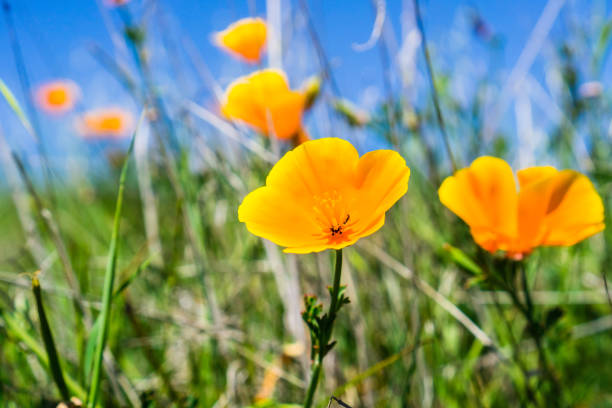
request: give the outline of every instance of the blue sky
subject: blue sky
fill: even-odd
[[[12,11],[31,82],[35,85],[53,78],[72,78],[82,87],[84,96],[81,108],[92,108],[109,104],[125,106],[136,112],[137,108],[122,88],[91,56],[88,50],[95,43],[111,54],[121,54],[114,46],[101,13],[106,13],[107,22],[114,25],[119,21],[114,12],[95,0],[31,1],[13,1]],[[487,74],[486,70],[495,67],[494,74],[503,77],[514,65],[546,2],[529,0],[497,1],[486,0],[454,1],[421,0],[425,26],[436,64],[442,69],[461,68],[466,82],[472,77]],[[375,15],[370,0],[309,0],[310,10],[324,47],[332,63],[342,95],[366,107],[380,101],[383,90],[380,58],[378,48],[363,52],[354,51],[352,43],[366,41],[370,34]],[[249,15],[254,4],[256,15],[265,16],[265,0],[243,0],[214,1],[157,0],[173,38],[187,37],[193,42],[216,80],[223,86],[250,69],[232,59],[211,44],[210,35],[235,20]],[[299,25],[299,1],[284,1],[284,19],[296,22],[296,32],[288,30],[292,40],[287,46],[285,62],[293,86],[298,86],[303,79],[316,72],[316,54],[307,39],[305,27]],[[502,37],[504,46],[494,55],[493,63],[485,47],[469,35],[465,17],[469,9],[477,10],[493,32]],[[22,102],[25,97],[20,88],[4,18],[0,23],[0,75]],[[70,120],[40,118],[52,153],[62,154],[58,147],[68,145],[74,137]],[[567,32],[568,11],[589,14],[596,8],[603,16],[607,13],[605,1],[568,1],[563,12],[554,25],[550,36],[559,39]],[[29,150],[29,139],[2,100],[0,104],[0,123],[15,150]],[[402,11],[412,11],[412,0],[387,0],[387,15],[399,42],[402,38],[401,21]],[[159,47],[151,46],[152,62],[161,61],[157,70],[166,87],[173,87],[172,76],[168,72],[171,62]],[[213,102],[192,79],[186,79],[188,97],[208,106]],[[155,44],[163,43],[157,20],[152,20],[150,27]],[[142,14],[142,0],[132,0],[129,7],[137,15]],[[537,62],[532,70],[535,77],[542,77],[541,67]]]

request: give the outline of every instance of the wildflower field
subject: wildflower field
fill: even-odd
[[[559,0],[510,2],[409,0],[334,1],[310,0],[223,1],[103,0],[55,2],[0,0],[0,407],[612,407],[612,297],[608,290],[612,260],[612,232],[607,226],[612,206],[612,69],[612,4],[602,0]]]

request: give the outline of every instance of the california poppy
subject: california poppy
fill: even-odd
[[[484,156],[477,159],[468,167],[445,179],[438,191],[441,202],[470,226],[471,233],[477,244],[490,252],[505,251],[507,257],[521,259],[535,248],[541,246],[570,246],[604,229],[604,212],[602,200],[587,177],[573,170],[557,170],[552,167],[532,167],[518,171],[518,192],[511,167],[502,159]]]
[[[296,253],[318,252],[327,249],[340,249],[353,244],[358,240],[375,232],[384,224],[386,211],[407,192],[410,171],[404,160],[397,152],[389,150],[378,150],[367,153],[360,158],[356,149],[347,141],[336,138],[325,138],[305,142],[283,156],[270,171],[265,185],[247,195],[238,209],[239,221],[244,222],[249,232],[285,247],[285,252]]]
[[[235,120],[239,120],[267,135],[273,134],[280,139],[289,139],[300,134],[306,135],[302,129],[302,119],[306,98],[302,92],[291,90],[283,72],[273,69],[264,69],[247,76],[239,78],[229,85],[225,93],[221,110],[226,117]]]
[[[134,120],[130,112],[119,108],[112,107],[110,108],[105,108],[88,111],[77,120],[77,131],[86,138],[120,138],[129,135],[132,129]]]
[[[267,27],[265,22],[260,18],[244,18],[233,23],[224,30],[214,35],[214,43],[232,54],[237,56],[251,63],[259,63],[266,40],[267,32]]]
[[[77,85],[73,81],[63,79],[45,83],[38,87],[35,93],[35,99],[39,107],[44,111],[51,114],[62,114],[71,110],[80,96],[80,91]]]

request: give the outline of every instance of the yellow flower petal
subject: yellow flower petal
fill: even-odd
[[[287,206],[287,198],[281,189],[277,189],[266,186],[258,188],[246,196],[239,208],[238,213],[239,220],[245,223],[249,231],[255,235],[263,237],[281,246],[299,246],[312,244],[314,236],[319,233],[320,227],[311,219],[311,209],[299,201],[294,201],[292,206]]]
[[[286,247],[285,252],[302,253],[317,252],[327,249],[339,249],[353,244],[359,239],[376,231],[384,224],[385,213],[406,191],[410,172],[404,161],[395,151],[379,151],[368,153],[360,159],[356,150],[349,142],[336,138],[326,138],[306,142],[286,154],[272,169],[266,181],[266,185],[248,194],[239,208],[239,220],[245,223],[250,232]]]
[[[503,160],[484,157],[476,160],[469,168],[461,170],[444,181],[439,191],[441,202],[469,224],[475,241],[484,248],[492,252],[503,249],[508,257],[520,259],[537,247],[546,245],[557,246],[565,246],[572,245],[604,229],[604,210],[602,201],[591,182],[583,174],[570,170],[558,171],[551,166],[526,168],[518,172],[520,191],[515,191],[510,167]]]
[[[438,191],[441,202],[470,226],[475,241],[489,251],[506,250],[513,238],[517,236],[518,230],[517,212],[518,202],[514,178],[511,167],[501,159],[485,156],[475,160],[470,167],[457,171],[454,175],[445,179]]]
[[[305,97],[302,93],[291,90],[284,74],[280,71],[272,69],[266,69],[238,79],[228,86],[221,109],[225,116],[234,120],[239,120],[267,135],[273,134],[280,139],[288,139],[300,134],[301,124],[305,101]]]
[[[232,24],[224,30],[215,35],[215,42],[218,46],[235,55],[251,63],[259,63],[266,40],[267,30],[265,22],[259,18],[244,18]]]
[[[543,166],[539,167],[532,167],[520,170],[517,172],[517,176],[519,183],[520,189],[522,189],[533,183],[544,179],[553,175],[558,172],[554,167],[550,166]]]
[[[407,192],[410,169],[406,166],[406,162],[397,152],[389,150],[378,150],[367,153],[359,159],[356,182],[357,198],[355,205],[354,217],[360,221],[360,232],[371,231],[372,220],[376,220],[382,215],[401,197]]]
[[[551,181],[550,196],[543,227],[547,230],[541,245],[558,245],[567,246],[572,245],[604,229],[604,210],[602,201],[591,182],[586,176],[571,170],[565,170],[558,173]]]

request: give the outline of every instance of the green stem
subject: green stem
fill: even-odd
[[[521,281],[525,304],[523,305],[516,294],[513,290],[508,290],[513,302],[522,314],[527,322],[527,331],[535,343],[538,356],[538,363],[540,371],[543,373],[545,379],[549,382],[551,387],[549,395],[553,406],[560,406],[561,392],[561,387],[549,364],[543,344],[543,336],[542,327],[535,315],[530,293],[524,263],[518,266],[519,277]]]
[[[526,305],[526,310],[525,317],[528,322],[528,331],[535,342],[538,355],[539,365],[543,373],[550,383],[551,387],[551,400],[554,406],[559,406],[559,402],[561,395],[561,389],[558,380],[550,367],[542,341],[543,337],[542,327],[537,321],[534,315],[533,307],[527,281],[526,273],[524,265],[521,265],[520,270]]]
[[[321,331],[320,337],[318,341],[319,348],[316,361],[312,364],[311,377],[304,402],[304,408],[310,408],[316,391],[324,358],[331,348],[327,346],[329,345],[337,312],[342,304],[339,304],[340,285],[342,264],[342,251],[340,248],[336,253],[335,265],[331,298],[330,308]]]
[[[311,377],[309,385],[304,403],[304,408],[309,408],[311,407],[315,392],[317,387],[322,365],[319,361],[313,363],[311,371]]]
[[[144,116],[144,110],[138,124],[132,138],[120,176],[119,187],[117,199],[107,265],[106,267],[104,283],[101,315],[100,316],[102,326],[98,332],[94,360],[91,383],[89,391],[87,404],[88,408],[92,408],[96,406],[99,391],[101,376],[101,371],[103,360],[103,353],[105,348],[109,325],[114,282],[116,273],[116,265],[118,249],[118,239],[124,192],[130,155],[133,149],[135,138]]]
[[[56,349],[51,331],[44,308],[40,284],[38,278],[34,277],[32,280],[32,288],[36,302],[40,325],[41,333],[48,358],[49,366],[50,371],[64,401],[69,401],[70,396],[63,374],[58,354]]]
[[[332,296],[329,314],[330,322],[331,322],[328,339],[328,341],[331,337],[333,326],[338,309],[338,305],[340,286],[342,263],[342,249],[338,249],[340,250],[336,250],[336,254],[334,276],[334,280],[332,290]]]

